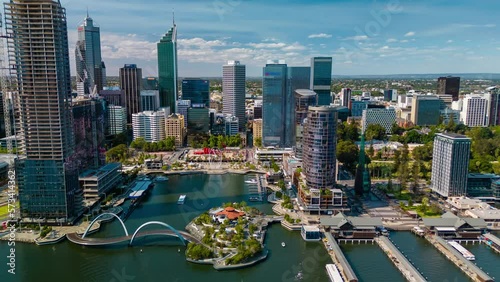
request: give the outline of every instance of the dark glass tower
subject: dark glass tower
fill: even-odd
[[[326,106],[330,105],[332,101],[331,94],[332,68],[332,57],[315,57],[311,58],[311,62],[310,89],[318,94],[318,106],[326,105]]]
[[[189,78],[182,81],[182,100],[190,100],[192,106],[197,108],[202,106],[208,108],[210,107],[210,82],[207,80],[197,79],[193,78]]]
[[[173,26],[157,44],[158,58],[158,74],[159,76],[158,81],[159,85],[160,105],[161,108],[171,107],[169,108],[172,113],[176,112],[176,105],[178,90],[177,83],[178,79],[177,48],[177,28],[174,21]]]
[[[18,94],[16,98],[19,109],[17,132],[20,139],[18,146],[20,155],[16,162],[16,173],[18,181],[21,217],[28,219],[40,218],[55,222],[56,218],[62,221],[72,222],[83,213],[82,205],[83,195],[78,183],[78,171],[74,151],[75,146],[71,105],[71,85],[66,16],[65,11],[59,1],[51,0],[28,1],[24,0],[13,0],[4,4],[7,29],[9,58],[11,63],[10,69],[16,81]]]
[[[448,94],[452,95],[453,101],[458,101],[459,97],[460,85],[460,77],[453,77],[449,76],[447,77],[439,77],[438,80],[438,87],[437,94]]]
[[[133,64],[127,64],[122,68],[120,68],[120,87],[124,92],[124,99],[125,97],[124,105],[127,111],[127,119],[128,123],[132,123],[132,114],[139,113],[141,108],[140,103],[140,94],[142,79],[142,69],[137,67],[137,65]]]

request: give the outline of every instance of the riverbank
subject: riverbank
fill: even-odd
[[[154,170],[146,170],[143,172],[147,175],[152,174],[176,175],[192,175],[201,174],[214,175],[237,174],[243,175],[248,174],[265,174],[268,172],[261,170],[245,170],[223,169],[213,169],[215,170],[207,169],[197,169],[195,170],[178,170],[174,171]]]

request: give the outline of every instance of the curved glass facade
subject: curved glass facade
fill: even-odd
[[[303,139],[303,163],[304,173],[306,177],[306,184],[308,189],[332,189],[335,183],[336,165],[336,145],[337,113],[335,107],[309,107],[306,121],[304,122]]]

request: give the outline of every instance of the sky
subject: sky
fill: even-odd
[[[77,26],[82,23],[87,11],[101,30],[102,57],[106,64],[108,75],[115,76],[124,64],[136,64],[143,69],[143,76],[157,76],[157,62],[156,44],[172,25],[172,10],[175,10],[175,20],[178,30],[179,77],[222,77],[222,65],[229,60],[238,60],[247,66],[247,76],[261,76],[263,67],[268,60],[284,59],[289,66],[310,66],[310,58],[316,56],[333,56],[333,75],[425,74],[430,73],[500,73],[500,19],[498,15],[500,0],[355,0],[193,0],[60,0],[67,13],[70,56],[73,76],[75,72],[74,49],[77,38]]]

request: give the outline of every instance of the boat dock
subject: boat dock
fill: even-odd
[[[494,250],[498,253],[500,253],[500,239],[494,235],[490,233],[486,233],[480,237],[482,242],[486,243],[488,245]]]
[[[493,278],[488,275],[482,270],[477,266],[468,260],[463,257],[461,253],[454,249],[447,241],[440,237],[435,235],[429,235],[424,237],[432,244],[444,255],[452,262],[458,267],[469,277],[474,281],[483,282],[490,282],[494,281]]]
[[[348,262],[339,246],[333,237],[330,232],[324,232],[325,237],[327,238],[327,242],[324,242],[327,249],[332,259],[343,278],[347,282],[357,282],[358,279]]]
[[[267,198],[266,196],[267,192],[262,182],[262,178],[261,176],[257,176],[256,179],[256,185],[252,185],[249,189],[250,198],[249,201],[258,201],[262,202],[263,201]]]
[[[153,186],[153,182],[148,178],[147,178],[136,181],[135,185],[131,190],[133,191],[129,194],[129,198],[133,200],[131,204],[126,211],[122,214],[121,218],[122,220],[126,220],[148,192]]]
[[[413,282],[423,282],[427,281],[417,269],[413,265],[386,236],[380,236],[377,238],[375,240],[381,249],[386,253],[389,258],[393,263],[399,270],[408,281]]]

